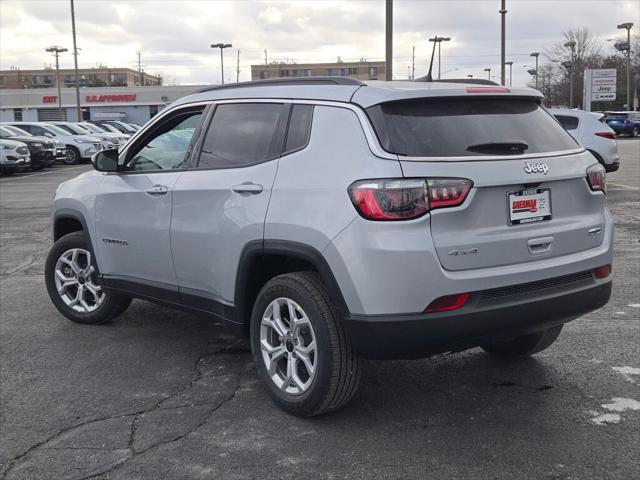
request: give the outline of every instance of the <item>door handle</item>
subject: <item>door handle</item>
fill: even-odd
[[[257,184],[250,182],[246,182],[241,184],[233,186],[232,189],[233,192],[239,193],[260,194],[263,190],[263,185]]]
[[[167,194],[169,190],[167,186],[157,184],[146,190],[144,192],[152,196],[158,196],[165,195]]]

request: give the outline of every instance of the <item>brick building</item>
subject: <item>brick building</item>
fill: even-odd
[[[78,69],[79,83],[81,87],[107,87],[158,86],[162,84],[161,77],[127,68],[112,68],[103,67],[99,68]],[[0,88],[6,89],[57,88],[55,69],[47,68],[48,69],[26,70],[16,69],[0,70]],[[73,69],[60,69],[59,74],[62,88],[75,86],[75,73]]]
[[[307,63],[303,64],[291,63],[273,63],[257,65],[251,65],[251,79],[255,80],[275,78],[322,76],[344,76],[356,78],[362,80],[385,80],[385,61],[369,61],[363,60],[355,62],[346,62],[340,61],[332,63]]]

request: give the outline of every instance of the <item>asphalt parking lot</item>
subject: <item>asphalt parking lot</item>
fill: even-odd
[[[640,141],[623,138],[618,142],[623,164],[619,172],[609,175],[609,204],[617,223],[614,292],[609,305],[567,325],[555,345],[533,358],[500,362],[477,350],[419,361],[368,362],[359,393],[346,408],[327,416],[310,419],[293,418],[274,406],[258,383],[246,343],[203,319],[138,300],[113,325],[85,326],[70,323],[56,311],[46,295],[43,277],[44,261],[51,242],[49,208],[57,184],[92,167],[84,165],[0,178],[0,415],[0,477],[8,479],[179,479],[312,478],[629,479],[640,475]]]

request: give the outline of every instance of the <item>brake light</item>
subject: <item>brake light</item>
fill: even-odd
[[[496,86],[490,86],[486,87],[466,87],[465,92],[469,94],[480,94],[487,93],[485,94],[502,93],[509,93],[510,91],[508,88]]]
[[[429,306],[425,309],[424,313],[432,313],[456,310],[463,307],[466,303],[469,297],[469,293],[463,293],[457,294],[444,296],[438,298],[429,304]]]
[[[612,270],[612,264],[608,264],[595,268],[593,271],[594,276],[598,279],[602,279],[606,278],[611,274]]]
[[[359,214],[368,220],[406,220],[418,218],[422,216],[432,209],[456,206],[463,203],[472,185],[471,180],[454,178],[443,178],[441,179],[385,179],[365,180],[354,182],[348,189],[351,200]]]
[[[587,180],[592,191],[601,191],[606,194],[606,176],[604,167],[599,163],[591,166],[587,168],[586,172],[587,176]]]
[[[595,135],[598,136],[605,138],[612,139],[616,139],[616,135],[612,132],[596,132]]]

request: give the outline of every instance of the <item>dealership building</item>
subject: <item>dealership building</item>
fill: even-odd
[[[169,86],[117,87],[96,87],[80,88],[80,99],[82,120],[120,120],[141,125],[176,100],[205,86]],[[29,89],[0,89],[0,121],[52,121],[57,120],[78,121],[77,115],[76,90],[72,88],[61,88],[61,99],[62,108],[60,111],[57,88],[31,88]]]

